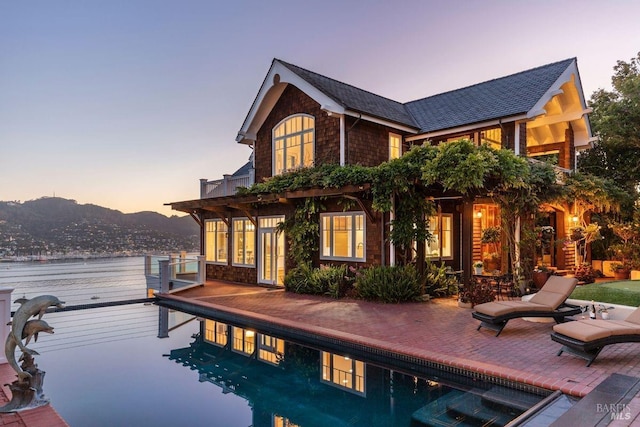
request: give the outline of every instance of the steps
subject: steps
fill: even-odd
[[[455,390],[413,412],[412,419],[416,425],[445,427],[452,426],[504,426],[523,412],[540,401],[542,397],[519,391],[499,386],[495,386],[488,390],[476,389],[465,392]]]

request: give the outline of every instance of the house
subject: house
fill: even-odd
[[[413,145],[438,144],[466,137],[475,143],[513,150],[517,155],[555,161],[559,174],[575,169],[577,152],[588,148],[592,137],[576,59],[571,58],[467,87],[405,103],[395,101],[282,61],[275,58],[235,140],[252,148],[251,163],[217,181],[201,180],[201,199],[170,203],[173,209],[189,213],[201,227],[202,252],[207,262],[207,278],[270,285],[282,285],[285,273],[292,265],[285,236],[278,232],[278,224],[293,215],[296,204],[308,197],[322,197],[324,209],[319,217],[320,236],[313,263],[348,263],[354,265],[393,265],[396,261],[395,249],[388,239],[392,213],[373,213],[364,186],[346,185],[338,189],[311,189],[275,195],[236,195],[235,188],[256,183],[298,168],[327,164],[375,166],[402,155]],[[473,260],[478,260],[493,249],[481,240],[483,230],[499,225],[499,208],[488,199],[476,199],[471,203],[455,196],[434,197],[438,214],[428,222],[434,239],[426,244],[426,256],[469,274]],[[553,227],[553,240],[567,236],[573,215],[571,206],[544,206],[546,225]],[[551,244],[548,253],[540,253],[541,261],[565,270],[576,263],[574,250],[563,251]],[[346,197],[352,202],[346,210],[342,202]],[[505,271],[506,261],[501,259],[501,269]]]

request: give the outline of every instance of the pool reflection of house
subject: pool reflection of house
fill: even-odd
[[[325,210],[320,215],[320,236],[313,266],[323,263],[348,263],[354,265],[390,265],[396,262],[395,247],[388,242],[390,215],[372,212],[369,188],[349,185],[336,189],[312,189],[264,195],[235,195],[236,187],[249,185],[297,168],[327,164],[375,166],[402,155],[411,145],[438,144],[466,137],[475,143],[513,150],[517,155],[554,161],[559,175],[575,169],[577,152],[589,148],[591,133],[576,59],[572,58],[452,91],[405,103],[400,103],[279,60],[274,60],[235,141],[252,148],[251,161],[233,174],[216,181],[201,180],[201,199],[170,203],[172,208],[191,214],[201,227],[202,254],[207,258],[207,278],[280,286],[291,261],[287,259],[287,241],[277,230],[277,224],[292,216],[296,205],[311,197],[322,197]],[[427,243],[426,256],[469,274],[474,260],[479,260],[498,248],[481,242],[482,230],[499,225],[499,209],[488,197],[466,202],[456,195],[433,192],[438,214],[428,222],[435,239]],[[554,227],[554,240],[567,236],[573,214],[570,206],[551,205],[543,207],[545,224]],[[542,254],[545,263],[564,269],[576,264],[574,248],[550,245],[548,253]],[[353,202],[345,212],[342,202],[346,198]],[[501,270],[506,271],[507,260],[501,259]]]
[[[457,410],[479,413],[481,409],[492,417],[509,420],[521,413],[523,408],[504,407],[496,408],[479,401],[479,395],[497,387],[468,379],[467,384],[461,383],[454,389],[438,381],[423,379],[356,360],[344,354],[337,354],[287,341],[253,330],[207,319],[201,322],[201,331],[189,347],[172,350],[168,358],[199,372],[199,381],[212,383],[221,388],[224,393],[233,393],[247,400],[253,411],[253,427],[292,426],[359,426],[424,425],[425,420],[454,422],[456,418],[471,421],[473,417]],[[541,396],[530,395],[530,405],[540,400]]]

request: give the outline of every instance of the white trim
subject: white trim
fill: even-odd
[[[279,252],[278,241],[280,234],[277,229],[277,226],[271,227],[261,227],[259,222],[263,219],[278,219],[280,224],[285,221],[285,215],[269,215],[265,216],[261,216],[257,218],[257,224],[258,224],[256,237],[257,237],[256,257],[257,279],[258,283],[265,284],[282,286],[282,284],[278,284],[277,273]],[[264,233],[272,233],[274,237],[274,241],[271,242],[276,253],[272,252],[274,265],[271,266],[275,269],[276,280],[267,280],[261,277],[264,261],[261,242],[261,239]],[[283,251],[285,250],[285,245],[283,245]],[[284,253],[281,255],[286,256]]]
[[[337,212],[321,213],[319,218],[320,222],[319,226],[320,232],[320,241],[319,256],[320,260],[348,261],[357,262],[366,262],[366,247],[367,243],[366,224],[366,217],[363,211],[347,211],[345,212]],[[327,256],[323,255],[324,243],[324,236],[323,219],[327,217],[333,218],[342,216],[348,216],[352,218],[351,241],[352,246],[349,251],[355,256],[349,257],[339,257],[331,255]],[[362,216],[363,234],[363,240],[362,257],[355,257],[356,249],[355,245],[356,243],[356,233],[355,220],[356,216]],[[330,239],[331,239],[330,246],[331,250],[333,250],[333,245],[331,244],[333,240],[333,220],[331,220]]]
[[[518,121],[514,122],[514,130],[515,128],[514,136],[514,151],[515,155],[519,156],[521,154],[520,151],[520,123],[521,122]]]
[[[396,137],[398,139],[399,143],[398,150],[399,150],[398,157],[396,158],[402,157],[403,153],[402,152],[402,135],[396,133],[390,132],[388,134],[388,160],[391,160],[397,157],[392,158],[392,148],[391,143],[392,137]]]
[[[339,119],[340,123],[340,166],[344,166],[345,165],[346,153],[346,149],[345,126],[345,116],[341,115]]]
[[[396,129],[402,131],[415,134],[419,131],[416,128],[396,123],[385,119],[377,118],[377,117],[350,110],[344,110],[344,114],[353,117],[368,121],[374,123],[379,124]]]
[[[389,229],[389,233],[390,235],[393,230],[393,222],[395,218],[395,198],[392,194],[391,199],[390,222]],[[390,251],[389,258],[390,256],[389,265],[391,266],[395,266],[395,260],[396,256],[395,251],[395,246],[393,242],[389,238]]]
[[[221,265],[225,266],[229,264],[229,254],[230,256],[229,247],[229,227],[222,219],[216,218],[208,218],[210,219],[205,219],[204,224],[205,234],[204,238],[205,260],[205,264],[217,265]],[[226,245],[226,261],[213,260],[205,259],[208,255],[208,245],[207,236],[212,233],[214,240],[214,250],[218,251],[216,235],[219,231],[217,225],[215,231],[209,231],[206,226],[210,223],[222,224],[228,228],[226,232],[227,236]]]
[[[255,225],[253,230],[254,236],[253,242],[254,246],[253,264],[243,264],[235,262],[235,252],[236,248],[235,235],[235,229],[234,225],[236,220],[242,220],[249,224],[254,225],[248,217],[244,216],[245,217],[233,217],[231,220],[231,248],[233,248],[229,252],[231,256],[231,265],[235,267],[256,268],[256,260],[257,232],[257,228]],[[246,224],[243,230],[243,235],[245,239],[245,246],[246,248]],[[244,258],[246,262],[246,253]],[[245,251],[245,248],[242,250]]]
[[[313,136],[311,144],[312,146],[312,153],[313,157],[312,162],[315,163],[315,160],[316,118],[312,115],[305,113],[295,113],[284,118],[274,126],[271,130],[272,162],[272,176],[276,176],[291,170],[295,170],[304,167],[304,149],[305,145],[304,140],[304,135],[311,132]],[[303,129],[303,130],[289,134],[285,134],[281,137],[277,138],[283,142],[283,170],[280,172],[276,172],[276,153],[275,142],[276,138],[274,134],[276,129],[286,122],[297,117],[308,118],[313,119],[313,127],[311,131]],[[286,138],[290,136],[295,136],[297,135],[301,136],[300,145],[300,164],[290,169],[287,168],[287,155]],[[304,124],[304,119],[302,123]]]
[[[581,102],[582,110],[586,110],[587,106],[585,102],[576,62],[574,59],[553,84],[549,87],[545,93],[527,113],[527,118],[531,118],[545,113],[544,107],[552,98],[560,93],[563,93],[561,86],[568,82],[573,81],[576,87]]]
[[[463,133],[469,131],[487,127],[497,126],[502,123],[503,125],[508,122],[521,120],[526,118],[526,114],[519,115],[493,120],[452,128],[430,132],[420,134],[406,137],[405,140],[409,142],[451,134]]]

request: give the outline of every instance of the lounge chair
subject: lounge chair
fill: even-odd
[[[581,313],[581,307],[564,303],[578,283],[577,279],[560,276],[550,276],[542,288],[528,301],[495,301],[477,305],[471,316],[481,321],[477,329],[484,327],[496,331],[498,337],[510,319],[528,317],[551,317],[558,323],[564,322],[566,317]]]
[[[630,342],[640,342],[640,307],[634,311],[624,320],[590,320],[585,319],[554,326],[551,336],[552,340],[564,345],[556,355],[560,356],[564,351],[587,360],[587,367],[591,365],[601,351],[606,345]]]

